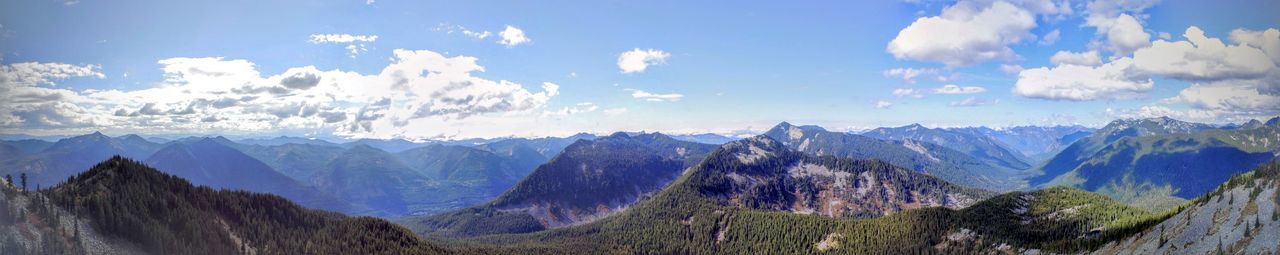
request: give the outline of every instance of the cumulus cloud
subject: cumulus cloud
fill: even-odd
[[[1153,82],[1149,77],[1133,72],[1134,65],[1132,59],[1123,58],[1095,67],[1068,64],[1050,68],[1043,67],[1025,70],[1021,72],[1013,90],[1013,94],[1025,97],[1055,100],[1084,101],[1103,99],[1116,99],[1130,97],[1138,93],[1150,91],[1153,86]]]
[[[896,68],[892,69],[885,70],[881,73],[886,77],[902,78],[905,82],[913,84],[915,83],[915,78],[922,75],[933,75],[938,73],[938,69],[926,68]]]
[[[378,35],[362,35],[340,34],[313,34],[308,41],[313,44],[345,44],[345,48],[348,52],[349,57],[354,58],[360,54],[367,51],[365,43],[370,43],[374,42],[378,39]]]
[[[328,129],[345,136],[382,136],[402,134],[408,128],[470,121],[475,118],[537,118],[536,110],[542,108],[559,93],[559,85],[543,82],[540,91],[532,91],[515,82],[489,79],[473,76],[485,70],[473,57],[445,55],[430,51],[394,50],[392,62],[378,73],[368,75],[338,70],[321,71],[311,66],[289,68],[278,74],[264,76],[247,60],[217,58],[174,58],[159,60],[164,79],[155,87],[136,90],[93,90],[75,91],[37,86],[68,77],[101,75],[95,72],[50,72],[44,75],[17,74],[10,70],[45,70],[7,65],[0,108],[0,129],[9,130],[40,128],[67,130],[78,128],[126,128],[195,133],[214,131],[227,133],[290,129]],[[579,105],[569,112],[594,111],[593,106]]]
[[[658,94],[647,92],[642,90],[634,89],[627,89],[632,92],[633,98],[641,99],[646,101],[655,102],[673,102],[681,100],[685,96],[677,93],[662,94]]]
[[[1118,56],[1126,56],[1134,51],[1151,45],[1150,39],[1150,35],[1143,30],[1143,27],[1136,18],[1127,14],[1122,14],[1115,19],[1113,24],[1109,26],[1109,29],[1106,34],[1109,47]]]
[[[1276,68],[1276,63],[1261,49],[1244,44],[1227,45],[1217,38],[1206,37],[1201,29],[1193,26],[1188,28],[1183,35],[1187,40],[1172,42],[1162,40],[1156,42],[1150,47],[1139,50],[1134,53],[1134,58],[1136,67],[1151,73],[1179,79],[1195,81],[1215,81],[1231,79],[1256,79],[1264,77],[1269,72]]]
[[[886,109],[890,108],[893,104],[887,101],[881,100],[878,101],[874,103],[874,107],[877,109]]]
[[[1062,65],[1067,64],[1085,66],[1098,66],[1102,65],[1102,60],[1097,51],[1078,52],[1063,51],[1059,51],[1050,57],[1050,62],[1056,65]]]
[[[971,94],[984,92],[987,90],[983,87],[971,86],[960,86],[952,84],[948,84],[941,87],[933,89],[934,94]]]
[[[944,8],[939,16],[921,17],[905,28],[887,45],[886,50],[897,58],[942,63],[950,67],[970,65],[994,59],[1012,59],[1017,56],[1009,46],[1027,40],[1033,40],[1036,36],[1029,31],[1037,26],[1036,14],[1055,14],[1069,11],[1069,7],[1055,5],[1052,1],[1044,1],[961,1],[951,6]]]
[[[64,79],[80,77],[88,77],[105,78],[105,76],[101,71],[101,66],[95,65],[76,65],[61,63],[51,63],[25,62],[5,65],[0,65],[0,86],[5,87],[33,86],[43,84],[55,85],[56,82]]]
[[[498,34],[501,39],[497,42],[500,44],[505,45],[510,48],[518,45],[528,43],[532,41],[525,35],[524,31],[518,28],[513,26],[507,25],[505,29]]]
[[[1144,11],[1158,4],[1161,0],[1093,0],[1086,5],[1086,16],[1084,25],[1095,28],[1100,40],[1105,39],[1105,45],[1119,57],[1125,56],[1137,49],[1150,44],[1150,35],[1144,32],[1139,18],[1145,17]]]
[[[661,50],[653,49],[643,49],[636,48],[634,49],[620,54],[617,61],[617,65],[622,73],[635,73],[644,72],[649,66],[665,64],[667,59],[670,57],[670,54]]]

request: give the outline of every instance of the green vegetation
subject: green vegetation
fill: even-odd
[[[421,241],[406,229],[376,218],[360,217],[352,218],[333,213],[302,208],[278,196],[237,191],[215,190],[205,187],[197,187],[182,179],[163,173],[122,157],[113,157],[51,189],[42,191],[53,203],[91,221],[94,228],[104,234],[126,240],[146,252],[157,254],[239,254],[250,250],[262,254],[422,254],[445,253],[446,249]]]
[[[719,165],[738,161],[722,147],[688,173],[650,199],[626,211],[602,220],[583,225],[525,234],[489,235],[460,240],[469,244],[484,244],[503,252],[520,252],[535,248],[564,247],[568,253],[723,254],[801,254],[827,252],[850,254],[959,253],[993,249],[1002,243],[1057,252],[1068,252],[1088,250],[1144,229],[1168,217],[1169,213],[1152,214],[1114,202],[1103,196],[1069,188],[1059,188],[1029,193],[1013,193],[1002,195],[961,210],[930,208],[911,210],[871,219],[843,219],[730,206],[722,194],[731,189]],[[786,160],[761,160],[734,170],[743,172],[771,169]],[[834,162],[858,162],[827,158]],[[1026,213],[1015,213],[1023,207]]]

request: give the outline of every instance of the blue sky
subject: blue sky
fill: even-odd
[[[269,135],[430,138],[563,135],[579,132],[638,131],[748,133],[785,121],[848,129],[921,123],[931,126],[1100,125],[1117,118],[1168,116],[1195,121],[1221,123],[1280,115],[1277,35],[1266,30],[1280,27],[1276,1],[1232,1],[1224,3],[1193,1],[906,1],[754,2],[644,1],[463,1],[459,2],[381,1],[5,1],[0,9],[1,96],[0,133],[48,135],[104,131],[110,133]],[[1153,42],[1184,42],[1191,26],[1227,46],[1225,52],[1200,46],[1188,49]],[[1083,53],[1073,60],[1050,61],[1059,52]],[[290,77],[319,79],[299,86],[284,85]],[[1218,59],[1195,59],[1197,49]],[[635,58],[625,67],[621,59],[633,50]],[[1031,18],[1019,21],[1008,14],[1024,14]],[[501,32],[522,31],[523,38]],[[904,80],[903,72],[921,73]],[[396,83],[406,73],[412,80]],[[982,20],[983,13],[1000,19]]]

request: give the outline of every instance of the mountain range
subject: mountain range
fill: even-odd
[[[693,138],[651,133],[582,134],[560,138],[512,138],[481,141],[415,143],[402,140],[365,140],[339,144],[311,140],[238,142],[220,137],[191,137],[160,142],[135,135],[111,137],[95,133],[52,142],[6,141],[0,144],[0,163],[9,164],[4,174],[29,174],[32,187],[20,187],[18,182],[0,181],[0,234],[0,251],[5,254],[156,253],[247,253],[251,254],[360,253],[434,254],[439,253],[591,253],[853,253],[1084,253],[1107,254],[1160,253],[1227,253],[1262,254],[1276,252],[1280,178],[1280,118],[1219,126],[1162,118],[1116,120],[1095,131],[1080,127],[928,128],[918,125],[876,129],[858,134],[781,123],[759,136],[713,144],[692,142]],[[1011,141],[1041,133],[1042,139],[1015,145]],[[1057,154],[1038,162],[1035,152]]]

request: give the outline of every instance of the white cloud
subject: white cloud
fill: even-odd
[[[339,34],[313,34],[308,41],[313,44],[347,44],[344,48],[348,51],[348,55],[352,58],[356,57],[360,54],[368,51],[365,43],[370,43],[374,42],[378,39],[378,35],[361,35]]]
[[[903,97],[920,98],[924,98],[923,91],[915,89],[905,88],[900,88],[892,90],[892,95],[899,98]]]
[[[877,109],[887,109],[892,106],[892,103],[882,100],[878,100],[880,101],[875,102],[874,107]]]
[[[1090,51],[1077,53],[1068,51],[1059,51],[1050,57],[1050,62],[1056,65],[1062,65],[1067,64],[1085,66],[1098,66],[1102,65],[1102,60],[1097,51]]]
[[[1273,28],[1262,31],[1253,31],[1245,29],[1234,29],[1229,35],[1229,40],[1237,44],[1241,44],[1260,49],[1264,52],[1278,65],[1280,65],[1280,30]]]
[[[1043,36],[1042,37],[1039,44],[1042,45],[1051,45],[1057,42],[1060,38],[1061,37],[1060,30],[1056,29],[1054,29],[1054,30],[1050,32]]]
[[[948,84],[941,87],[933,89],[933,93],[938,94],[971,94],[984,92],[987,90],[983,87],[971,86],[961,86],[950,84]]]
[[[1151,45],[1150,39],[1150,35],[1144,31],[1142,26],[1136,18],[1127,14],[1121,14],[1114,22],[1109,28],[1106,34],[1110,49],[1114,52],[1116,56],[1126,56],[1134,51]]]
[[[310,37],[309,42],[314,44],[335,43],[344,44],[356,42],[374,42],[378,39],[378,35],[362,35],[340,34],[312,34]]]
[[[914,77],[915,78],[921,75],[933,75],[938,73],[938,69],[926,68],[895,68],[882,71],[882,75],[886,77],[899,77],[908,83],[913,84],[915,83]]]
[[[1128,58],[1122,58],[1100,66],[1094,67],[1067,64],[1051,68],[1044,67],[1025,70],[1021,72],[1013,90],[1014,94],[1025,97],[1055,100],[1086,101],[1101,99],[1117,99],[1130,97],[1138,93],[1150,91],[1153,86],[1152,80],[1148,77],[1136,74],[1132,70],[1134,65],[1132,60]]]
[[[466,36],[477,39],[484,39],[492,35],[492,33],[488,31],[479,31],[463,30],[462,33]]]
[[[564,107],[559,110],[555,111],[544,111],[543,114],[544,117],[559,117],[563,118],[571,115],[584,113],[593,112],[599,109],[599,107],[593,103],[589,102],[583,102],[575,105],[574,106]]]
[[[505,29],[498,34],[502,38],[497,42],[500,44],[505,45],[510,48],[518,45],[528,43],[532,41],[525,35],[524,31],[518,28],[513,26],[507,25]]]
[[[1262,116],[1273,116],[1280,112],[1280,96],[1260,94],[1252,84],[1236,82],[1223,82],[1214,84],[1195,84],[1181,91],[1177,96],[1167,99],[1165,103],[1183,103],[1188,104],[1197,109],[1208,110],[1223,115]]]
[[[902,29],[885,49],[897,58],[942,63],[950,67],[971,65],[989,60],[1000,59],[1010,60],[1017,56],[1009,46],[1036,37],[1029,31],[1037,26],[1035,15],[1060,13],[1070,10],[1065,6],[1060,7],[1049,1],[1017,1],[1013,3],[1002,1],[961,1],[951,6],[944,8],[939,16],[919,18],[906,28]]]
[[[1228,46],[1218,39],[1204,36],[1204,32],[1197,27],[1193,27],[1187,29],[1183,36],[1187,38],[1187,41],[1170,42],[1161,40],[1156,42],[1150,47],[1139,50],[1134,53],[1135,66],[1143,71],[1179,79],[1195,81],[1215,81],[1231,79],[1260,79],[1276,68],[1276,64],[1263,50],[1244,44],[1232,45]]]
[[[644,72],[649,66],[665,64],[667,59],[670,57],[670,54],[661,50],[653,49],[648,49],[642,50],[638,48],[633,49],[633,50],[621,53],[618,58],[617,64],[622,73],[635,73]]]
[[[647,92],[642,90],[634,89],[629,89],[627,90],[632,91],[632,95],[634,98],[641,99],[652,102],[673,102],[681,100],[685,96],[677,93],[662,94],[658,94]]]
[[[64,80],[69,78],[82,77],[95,77],[101,79],[106,77],[101,71],[101,66],[97,65],[76,65],[61,63],[51,63],[25,62],[5,65],[0,66],[0,88],[24,86],[34,86],[42,84],[56,85],[56,81]]]
[[[990,102],[986,100],[974,97],[970,97],[960,101],[953,101],[949,103],[949,106],[956,107],[971,107],[982,106],[992,104],[995,102]]]
[[[0,107],[0,130],[25,130],[38,129],[42,132],[82,132],[87,129],[146,130],[157,133],[250,133],[285,130],[330,130],[341,136],[372,137],[437,135],[451,127],[473,127],[508,121],[535,121],[540,115],[535,110],[542,108],[559,93],[559,85],[542,82],[541,91],[530,91],[520,84],[504,80],[493,80],[472,76],[484,70],[473,57],[462,56],[450,57],[431,51],[394,50],[392,62],[378,73],[368,75],[338,70],[321,71],[311,66],[289,68],[278,74],[262,76],[251,61],[217,58],[172,58],[158,61],[164,74],[164,80],[152,88],[128,91],[114,90],[93,90],[75,91],[37,87],[65,77],[102,75],[97,72],[55,72],[22,79],[31,75],[10,75],[11,70],[27,70],[32,68],[5,66],[5,79]],[[595,105],[574,105],[567,113],[596,111]]]

